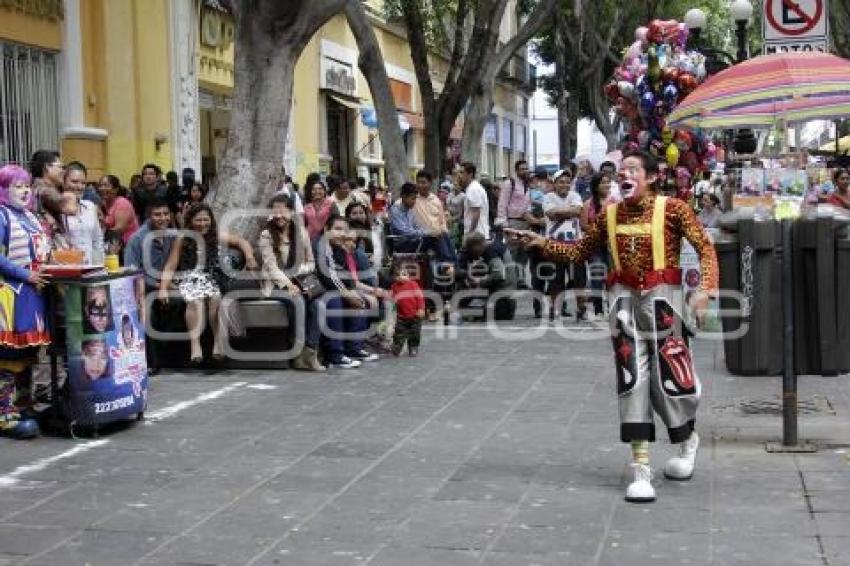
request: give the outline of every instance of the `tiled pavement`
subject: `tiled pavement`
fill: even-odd
[[[658,502],[636,506],[623,502],[628,451],[619,443],[610,347],[603,335],[584,341],[550,332],[535,339],[527,321],[512,324],[512,339],[499,339],[479,326],[464,325],[439,338],[428,329],[419,358],[387,359],[357,371],[337,371],[320,376],[293,372],[234,372],[212,376],[186,373],[157,376],[150,394],[151,413],[183,401],[197,401],[170,415],[103,436],[101,441],[43,438],[26,444],[0,440],[0,564],[75,565],[192,564],[430,566],[706,565],[850,565],[850,396],[847,378],[801,378],[800,396],[813,411],[800,416],[801,437],[822,443],[817,454],[767,454],[763,443],[781,437],[781,417],[742,410],[780,399],[779,378],[735,378],[724,371],[719,343],[699,342],[696,351],[705,392],[698,429],[704,438],[697,474],[689,484],[657,480]],[[660,469],[671,450],[666,441],[652,447],[653,466]]]

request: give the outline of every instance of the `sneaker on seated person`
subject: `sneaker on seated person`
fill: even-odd
[[[352,359],[346,356],[342,356],[339,360],[331,360],[328,364],[328,368],[347,369],[354,369],[358,368],[362,365],[361,361]]]
[[[369,362],[378,360],[379,356],[364,349],[348,354],[350,355],[348,356],[354,360],[358,360],[362,362]]]

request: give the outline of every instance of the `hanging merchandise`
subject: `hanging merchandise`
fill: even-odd
[[[715,166],[720,156],[717,145],[700,131],[690,132],[667,128],[667,117],[687,95],[694,91],[706,78],[705,57],[697,51],[686,48],[689,32],[686,24],[673,20],[653,20],[648,25],[635,29],[635,40],[625,51],[621,65],[615,69],[613,79],[603,87],[605,95],[615,106],[617,112],[626,124],[627,135],[622,145],[623,150],[641,149],[653,153],[662,163],[666,163],[671,185],[675,183],[674,178],[683,181],[682,169],[694,176]]]

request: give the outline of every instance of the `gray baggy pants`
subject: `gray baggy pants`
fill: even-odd
[[[660,285],[648,291],[638,291],[617,283],[610,290],[612,339],[615,357],[621,426],[621,441],[628,442],[635,440],[655,440],[654,412],[658,414],[667,429],[671,442],[678,443],[687,439],[693,431],[701,388],[692,360],[687,333],[681,316],[682,290],[679,286]]]

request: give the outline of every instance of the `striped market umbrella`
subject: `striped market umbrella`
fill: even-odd
[[[791,124],[816,119],[837,119],[850,117],[850,61],[826,53],[782,53],[757,57],[731,67],[715,75],[702,84],[675,108],[668,118],[668,127],[691,129],[758,128],[769,129],[780,123]]]

